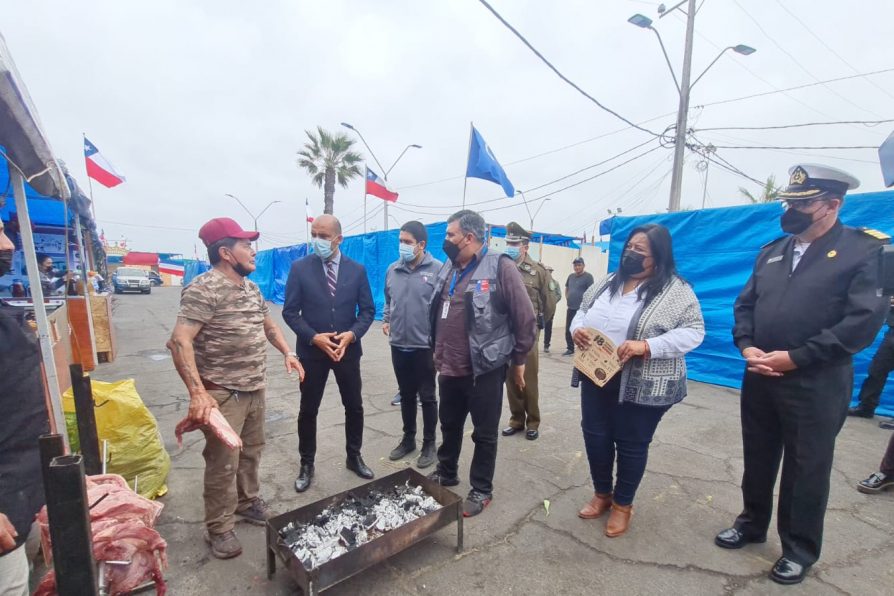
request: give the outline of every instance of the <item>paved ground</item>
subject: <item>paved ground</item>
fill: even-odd
[[[398,556],[332,589],[331,594],[603,593],[656,594],[892,594],[894,582],[894,492],[870,497],[856,492],[853,485],[877,468],[890,433],[863,419],[848,421],[838,440],[823,557],[801,586],[782,588],[766,579],[767,571],[780,553],[779,540],[773,533],[767,543],[732,552],[713,546],[714,533],[730,524],[742,505],[738,484],[743,469],[737,391],[692,382],[688,399],[670,411],[659,426],[629,534],[612,540],[603,536],[603,520],[578,520],[576,510],[593,495],[579,427],[579,394],[569,387],[570,360],[554,354],[541,359],[541,439],[532,443],[520,437],[501,438],[492,506],[479,517],[466,521],[466,551],[457,557],[453,526]],[[93,373],[101,381],[135,377],[139,392],[157,418],[173,462],[159,530],[169,543],[169,587],[172,595],[241,594],[287,595],[300,592],[282,570],[268,583],[265,573],[264,531],[241,523],[236,527],[245,550],[241,557],[225,562],[211,558],[202,539],[202,437],[191,434],[179,452],[172,431],[187,409],[187,395],[163,346],[175,320],[179,291],[162,287],[149,296],[115,296],[115,320],[120,348],[118,359]],[[268,443],[262,463],[263,495],[280,511],[287,511],[362,483],[344,468],[343,416],[334,381],[330,381],[321,411],[317,471],[314,486],[300,497],[292,489],[297,464],[298,387],[280,369],[281,358],[271,348],[267,427]],[[379,476],[403,467],[386,460],[400,436],[400,414],[389,402],[396,390],[386,340],[376,322],[364,340],[365,459]],[[467,472],[472,445],[469,426],[460,469]],[[469,488],[466,477],[456,491],[463,496]],[[548,515],[544,507],[545,498],[551,503]]]

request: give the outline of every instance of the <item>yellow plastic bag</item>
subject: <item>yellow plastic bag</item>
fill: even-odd
[[[131,487],[142,496],[152,499],[164,495],[167,491],[165,481],[170,468],[170,457],[166,451],[155,419],[141,400],[132,378],[112,383],[91,380],[94,408],[101,454],[103,440],[108,441],[107,454],[107,472],[122,475]],[[63,406],[72,452],[79,451],[79,444],[73,392],[70,388],[63,396]]]

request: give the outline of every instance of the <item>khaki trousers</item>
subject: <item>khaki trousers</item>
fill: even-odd
[[[251,392],[240,392],[225,390],[209,390],[208,392],[217,402],[221,412],[236,433],[240,435],[243,442],[243,450],[230,449],[211,432],[203,429],[206,439],[206,445],[203,451],[205,462],[204,487],[205,525],[210,534],[220,534],[234,529],[235,522],[234,517],[236,511],[248,508],[259,495],[259,481],[258,472],[261,453],[265,442],[264,424],[265,416],[265,388]]]
[[[538,430],[540,422],[538,376],[539,364],[539,344],[540,332],[538,329],[534,344],[526,359],[524,379],[526,387],[522,392],[512,380],[512,366],[507,370],[506,389],[511,414],[509,426],[519,429]]]

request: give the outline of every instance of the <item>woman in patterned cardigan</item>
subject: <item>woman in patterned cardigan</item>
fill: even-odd
[[[629,235],[617,270],[589,288],[571,325],[574,342],[581,349],[588,348],[594,338],[591,329],[597,329],[614,342],[623,368],[601,388],[583,376],[581,380],[582,430],[595,491],[594,498],[579,511],[580,518],[594,519],[611,510],[604,534],[610,537],[620,536],[627,531],[632,513],[632,503],[646,467],[648,448],[658,424],[665,412],[686,396],[686,375],[685,354],[697,347],[704,339],[704,324],[699,303],[689,284],[677,274],[669,231],[663,225],[649,224],[635,228]],[[617,475],[612,476],[617,462]]]

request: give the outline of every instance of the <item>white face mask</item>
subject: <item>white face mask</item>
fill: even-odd
[[[312,243],[313,251],[317,254],[324,260],[328,259],[333,255],[332,240],[323,239],[317,237],[312,239]]]
[[[402,262],[409,263],[416,259],[415,245],[409,245],[401,243],[399,246],[399,256]]]

